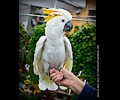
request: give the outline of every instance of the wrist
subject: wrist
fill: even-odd
[[[75,93],[80,94],[83,88],[82,86],[81,88],[81,85],[72,80],[70,81],[72,81],[70,87]]]
[[[76,93],[80,94],[80,93],[84,87],[85,86],[85,82],[82,81],[72,73],[71,75],[71,79],[75,82],[76,86],[77,89],[78,87],[78,92]],[[73,83],[73,85],[74,85],[74,84]]]

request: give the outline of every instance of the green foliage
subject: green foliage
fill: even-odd
[[[27,31],[24,27],[22,23],[19,23],[19,67],[22,67],[26,62],[25,63],[26,59],[27,49],[27,45],[29,40],[29,36],[27,35]]]
[[[71,99],[69,100],[77,100],[79,96],[79,94],[73,93],[75,94],[71,95]]]
[[[38,83],[38,76],[36,76],[33,72],[33,67],[34,53],[36,45],[36,43],[42,35],[43,37],[45,32],[45,31],[44,27],[45,29],[45,24],[41,24],[43,25],[38,25],[34,28],[33,29],[33,33],[31,34],[28,46],[28,52],[29,50],[27,57],[27,62],[30,64],[31,68],[30,66],[31,74],[30,72],[31,78],[31,79],[33,82],[34,83]]]
[[[82,73],[80,77],[81,78],[84,80],[87,80],[89,84],[95,87],[96,87],[96,27],[94,25],[88,24],[86,24],[82,26],[76,26],[75,29],[76,27],[75,33],[72,33],[74,34],[67,37],[71,40],[70,41],[72,46],[73,54],[73,70],[72,68],[73,73],[77,76],[80,70],[81,72],[82,70]]]
[[[30,35],[27,34],[27,29],[26,31],[24,27],[20,22],[19,27],[19,94],[20,100],[37,100],[44,97],[44,93],[39,90],[38,85],[38,76],[33,73],[33,62],[34,54],[36,43],[40,37],[40,36],[44,35],[44,29],[45,25],[43,24],[44,25],[39,25],[34,28],[33,29],[33,33]]]

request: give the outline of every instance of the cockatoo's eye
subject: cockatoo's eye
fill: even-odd
[[[62,22],[64,22],[64,19],[62,19]]]

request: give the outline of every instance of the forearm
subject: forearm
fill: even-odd
[[[85,85],[77,100],[96,100],[96,89],[89,85],[90,84],[85,84]]]
[[[75,93],[80,94],[83,88],[83,86],[80,86],[82,85],[75,83],[77,82],[72,81],[74,82],[70,85],[71,91],[72,89]]]
[[[72,73],[71,76],[71,80],[73,80],[74,84],[71,84],[75,91],[73,92],[77,92],[75,93],[80,94],[85,85],[86,84],[82,81]]]

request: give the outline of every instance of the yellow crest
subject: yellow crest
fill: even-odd
[[[48,16],[44,16],[45,20],[45,22],[47,22],[51,19],[57,16],[64,16],[64,14],[63,13],[58,10],[60,9],[49,8],[51,9],[43,8],[43,14],[46,14]]]

